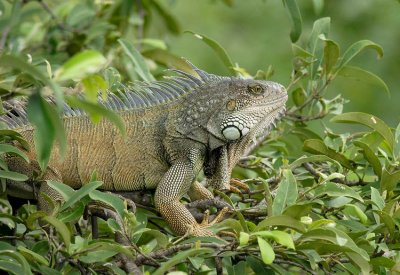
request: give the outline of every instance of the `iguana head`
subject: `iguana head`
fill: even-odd
[[[182,100],[176,103],[176,109],[170,121],[172,128],[187,137],[205,144],[211,150],[242,139],[249,136],[256,137],[272,127],[275,120],[284,112],[287,99],[286,89],[281,85],[275,82],[234,77],[222,77],[206,73],[192,65],[193,70],[197,73],[198,77],[193,76],[181,71],[174,70],[182,76],[169,79],[174,85],[174,91],[179,92],[179,88],[186,91],[182,96]]]
[[[285,109],[285,103],[287,100],[287,93],[285,88],[276,82],[247,79],[231,78],[224,83],[221,83],[221,90],[215,91],[215,95],[219,93],[219,102],[213,109],[213,115],[210,116],[207,125],[207,130],[216,138],[227,143],[238,141],[244,137],[249,136],[255,137],[272,128],[275,120],[281,116]]]
[[[263,139],[275,124],[275,120],[279,118],[285,111],[285,104],[287,100],[287,93],[285,88],[281,85],[275,82],[235,78],[231,78],[218,84],[220,88],[214,90],[214,93],[209,95],[210,97],[209,101],[219,101],[213,107],[214,113],[208,118],[207,127],[207,131],[209,134],[208,147],[210,151],[209,154],[210,161],[214,158],[220,159],[225,157],[225,173],[226,177],[213,173],[212,161],[206,164],[210,171],[208,178],[207,183],[217,189],[229,189],[229,177],[234,166],[236,165],[240,158],[250,152],[258,142],[258,138]],[[213,87],[209,87],[209,91],[213,89]],[[225,152],[225,156],[220,152]]]

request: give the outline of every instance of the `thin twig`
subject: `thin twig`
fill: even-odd
[[[59,19],[50,8],[43,0],[36,0],[42,7],[50,16],[55,22],[59,29],[63,30],[61,31],[67,31],[74,32],[77,31],[73,29],[69,27],[68,27],[61,22],[63,21],[59,20]]]
[[[169,248],[161,250],[156,251],[149,254],[147,256],[152,258],[153,259],[164,259],[167,257],[180,251],[187,250],[191,248],[195,247],[196,243],[190,243],[186,244],[179,244]],[[154,264],[148,262],[148,260],[142,255],[138,255],[135,261],[136,266],[140,266],[144,264],[149,265],[153,265],[154,267]],[[211,243],[201,243],[201,247],[212,248],[218,251],[224,248],[227,245],[222,245]]]
[[[276,259],[275,258],[274,263],[281,264],[285,264],[298,267],[303,270],[311,274],[316,275],[317,275],[317,273],[303,265],[293,261],[280,259]]]
[[[138,15],[140,19],[140,23],[137,28],[137,42],[138,40],[137,46],[137,50],[140,51],[141,47],[141,41],[143,37],[144,19],[145,14],[144,11],[142,3],[142,0],[136,0],[136,3],[138,11]]]
[[[0,43],[0,52],[1,54],[3,50],[4,50],[6,42],[8,35],[9,34],[11,30],[11,26],[9,25],[5,27],[1,36]]]
[[[311,121],[323,118],[324,117],[328,114],[324,112],[319,113],[319,114],[311,116],[306,116],[295,114],[292,112],[287,112],[285,117],[283,118],[286,119],[298,122],[304,122]]]
[[[219,275],[223,275],[223,266],[222,262],[221,257],[215,257],[215,264],[216,274]]]

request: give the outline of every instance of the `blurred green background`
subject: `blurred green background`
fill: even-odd
[[[392,127],[396,126],[400,119],[400,94],[398,88],[400,84],[400,53],[399,49],[400,37],[400,2],[395,0],[354,0],[316,1],[298,1],[303,20],[303,32],[298,44],[302,45],[309,35],[314,20],[327,16],[331,17],[331,28],[329,38],[336,40],[341,47],[341,53],[354,42],[364,39],[368,39],[381,45],[384,50],[384,57],[378,61],[374,50],[364,52],[353,61],[352,65],[359,66],[380,76],[387,84],[391,92],[389,97],[382,88],[369,85],[355,80],[337,81],[329,87],[328,97],[333,97],[337,94],[341,94],[350,101],[345,107],[344,111],[358,111],[370,113],[381,117]],[[275,73],[271,79],[288,85],[292,66],[291,43],[289,37],[291,22],[287,13],[281,1],[264,1],[260,0],[240,1],[233,1],[231,7],[221,1],[200,1],[166,0],[162,2],[178,20],[183,31],[188,30],[209,36],[219,42],[227,51],[233,60],[253,74],[259,69],[267,69],[271,64]],[[167,32],[161,21],[153,23],[148,36],[160,37],[165,40],[174,54],[185,57],[201,68],[216,74],[229,74],[214,52],[206,45],[188,33],[177,36]],[[152,20],[157,21],[156,17]]]

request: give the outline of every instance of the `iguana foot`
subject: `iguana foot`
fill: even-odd
[[[248,186],[248,185],[237,179],[232,178],[231,180],[230,178],[230,187],[229,189],[230,191],[241,195],[242,193],[243,192],[239,189],[240,188],[244,190],[247,194],[250,190]],[[238,188],[236,187],[240,187]]]
[[[195,226],[190,226],[189,230],[188,231],[188,235],[197,236],[215,236],[215,234],[210,230],[207,228],[221,221],[222,219],[229,210],[229,208],[228,207],[224,207],[211,222],[209,222],[209,218],[210,214],[209,210],[205,210],[203,220],[200,224],[196,224]]]

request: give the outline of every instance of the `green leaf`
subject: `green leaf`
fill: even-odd
[[[292,52],[295,57],[299,57],[306,58],[314,56],[309,52],[298,45],[293,43],[292,44]]]
[[[385,207],[385,203],[384,199],[376,188],[372,187],[371,188],[371,200],[374,204],[376,208],[376,209],[381,210]]]
[[[234,207],[234,205],[232,201],[228,195],[227,195],[223,192],[219,190],[214,190],[215,194],[217,194],[220,198],[221,196],[222,200],[229,204],[230,206]]]
[[[383,169],[382,174],[380,185],[380,189],[382,194],[385,191],[391,192],[392,191],[395,189],[400,181],[400,170],[397,171],[392,173],[386,170],[386,169],[387,168]]]
[[[291,217],[296,219],[300,219],[301,217],[309,215],[314,204],[317,204],[314,202],[303,201],[301,202],[297,202],[297,203],[286,208],[283,214]]]
[[[306,227],[299,221],[289,216],[281,215],[277,216],[274,216],[268,217],[259,223],[254,230],[254,232],[259,231],[265,228],[282,226],[282,227],[286,228],[291,228],[299,232],[304,232],[306,231]]]
[[[115,233],[116,232],[122,232],[121,224],[114,219],[110,218],[108,218],[107,223],[107,224],[111,230]],[[136,231],[135,233],[136,235],[138,231]]]
[[[273,231],[260,231],[252,233],[251,235],[257,236],[265,238],[270,238],[277,242],[278,243],[288,248],[295,249],[294,243],[291,235],[283,231],[275,230]]]
[[[29,121],[35,126],[34,139],[39,166],[44,171],[49,161],[52,147],[56,137],[57,139],[62,157],[66,150],[66,138],[61,120],[55,109],[45,100],[41,97],[39,93],[34,93],[29,97],[27,111]]]
[[[242,213],[238,211],[236,211],[235,214],[240,223],[242,227],[242,230],[247,233],[249,232],[248,226],[244,217]]]
[[[22,158],[27,162],[29,163],[30,161],[26,154],[23,151],[12,145],[6,144],[0,144],[0,153],[6,153],[10,154],[10,153],[18,156]]]
[[[352,161],[347,158],[342,154],[336,152],[323,143],[323,141],[314,139],[312,139],[304,141],[303,148],[304,151],[314,154],[322,154],[330,158],[335,160],[345,167],[352,170],[354,167]]]
[[[307,96],[303,88],[297,88],[292,92],[293,98],[293,100],[296,106],[301,106],[305,101],[307,97]]]
[[[160,16],[164,21],[165,25],[168,29],[170,31],[175,34],[179,34],[180,32],[180,26],[178,22],[175,18],[169,11],[170,9],[163,7],[164,6],[160,4],[159,1],[153,0],[151,2],[151,3]]]
[[[124,203],[119,197],[113,194],[109,193],[102,192],[97,190],[94,190],[89,193],[89,197],[94,200],[102,202],[110,206],[117,211],[118,215],[122,218],[124,217],[125,208]]]
[[[240,246],[244,246],[248,244],[250,236],[248,233],[244,232],[240,232],[239,237],[239,242]]]
[[[60,86],[56,82],[49,78],[41,71],[31,64],[27,62],[21,58],[17,56],[9,55],[0,55],[0,66],[3,64],[7,66],[1,66],[8,69],[10,68],[14,68],[19,70],[30,75],[46,84],[52,89],[55,94],[56,99],[58,108],[58,111],[62,111],[63,105],[63,93]],[[60,144],[60,148],[64,148],[62,144]],[[60,139],[59,142],[63,140]]]
[[[226,219],[216,224],[216,226],[218,229],[219,230],[232,230],[236,232],[236,233],[243,232],[244,230],[241,223],[238,220],[234,219]]]
[[[319,219],[321,220],[317,220],[311,223],[308,228],[310,229],[308,230],[310,230],[322,227],[331,225],[335,225],[335,222],[333,220],[325,219]]]
[[[362,149],[362,152],[365,158],[371,165],[373,169],[375,174],[379,176],[377,177],[381,177],[382,171],[382,166],[378,158],[374,152],[369,145],[360,141],[355,140],[353,143],[353,144]]]
[[[68,251],[70,245],[71,233],[68,228],[65,224],[54,217],[52,216],[46,216],[42,218],[42,219],[52,225],[60,235]]]
[[[81,1],[83,2],[77,2],[76,5],[71,6],[72,9],[64,16],[66,16],[65,20],[63,17],[63,22],[66,22],[63,24],[67,24],[75,28],[82,28],[80,27],[85,26],[96,16],[96,12],[95,8],[90,5],[86,2]],[[75,42],[78,43],[83,43],[81,42]],[[85,33],[86,35],[91,35]]]
[[[12,272],[17,275],[21,274],[32,275],[31,269],[29,264],[25,258],[19,253],[12,250],[1,250],[0,253],[0,269],[5,270]],[[12,269],[13,265],[14,263],[14,266],[19,268],[19,272],[15,272],[17,271]],[[9,257],[7,260],[3,256]],[[8,261],[9,265],[6,264],[5,261]]]
[[[353,252],[345,252],[345,253],[348,257],[350,261],[360,268],[361,273],[359,274],[364,275],[369,275],[371,270],[369,260],[367,260],[363,257],[357,253]]]
[[[151,229],[149,230],[144,231],[142,236],[150,235],[151,240],[156,240],[157,242],[157,249],[164,248],[168,246],[170,244],[167,236],[158,230]]]
[[[17,225],[17,223],[19,223],[22,221],[16,217],[6,213],[0,213],[0,224],[3,225],[7,226],[10,229],[15,229]]]
[[[158,49],[154,49],[154,50],[145,51],[143,52],[143,56],[145,56],[167,67],[179,69],[194,75],[196,74],[192,67],[182,58],[175,55],[165,50]]]
[[[81,218],[84,213],[86,204],[82,201],[80,201],[76,203],[72,209],[68,209],[63,211],[63,212],[57,214],[57,220],[58,218],[61,222],[66,223],[70,222],[75,223]]]
[[[395,131],[394,140],[394,154],[395,158],[400,159],[400,123],[399,123]]]
[[[123,246],[120,244],[101,241],[97,241],[90,244],[82,251],[80,251],[80,253],[84,253],[88,252],[88,254],[93,251],[112,251],[117,253],[121,253],[127,256],[129,257],[127,258],[133,259],[134,257],[132,253],[129,249],[128,247]]]
[[[133,65],[136,72],[142,80],[147,81],[147,82],[154,81],[155,79],[151,73],[145,60],[141,54],[135,48],[130,42],[124,39],[119,39],[118,41],[124,51],[124,52],[129,58]]]
[[[323,10],[325,1],[323,0],[314,0],[312,1],[313,3],[313,7],[316,14],[319,15],[322,11]]]
[[[29,151],[30,149],[29,143],[23,138],[21,134],[13,130],[5,129],[0,129],[0,137],[7,136],[19,142],[19,143],[25,150]]]
[[[344,67],[356,56],[362,51],[369,48],[374,49],[377,53],[380,59],[383,55],[383,50],[381,46],[369,40],[360,40],[351,45],[346,51],[340,61],[337,67],[338,71],[342,69]]]
[[[151,46],[151,47],[163,50],[167,50],[168,48],[165,41],[159,39],[143,38],[145,39],[141,39],[140,42],[136,42],[135,44],[140,44],[138,43],[145,45]]]
[[[47,216],[47,215],[48,214],[43,211],[36,211],[28,216],[28,218],[26,218],[25,223],[28,229],[32,230],[36,229],[35,226],[35,222],[40,218]]]
[[[339,197],[344,196],[353,198],[358,200],[363,203],[363,200],[359,193],[358,193],[350,187],[347,186],[342,184],[329,182],[325,182],[327,183],[322,184],[316,188],[314,192],[315,192],[314,196],[317,197],[323,195],[327,195],[331,197]]]
[[[392,216],[387,213],[383,211],[375,210],[374,212],[378,214],[381,219],[386,226],[388,231],[393,239],[396,231],[396,223]]]
[[[368,222],[368,218],[364,212],[356,205],[352,204],[349,204],[345,205],[344,213],[357,217],[361,222],[363,224],[367,224]]]
[[[7,24],[10,28],[11,29],[19,23],[21,19],[22,14],[21,9],[23,7],[23,3],[16,1],[17,2],[12,2],[12,6],[10,15],[9,18],[8,16],[9,20],[7,23]],[[2,7],[1,12],[4,13],[4,7],[2,4]]]
[[[340,76],[352,79],[362,83],[366,85],[373,85],[377,87],[381,88],[389,95],[390,95],[390,91],[386,83],[379,77],[371,72],[362,69],[358,67],[350,66],[345,66],[339,71],[338,71],[337,75]]]
[[[389,269],[393,267],[396,264],[395,261],[384,256],[380,256],[382,257],[377,257],[373,258],[370,260],[370,264],[375,267],[381,267],[381,266]]]
[[[326,162],[324,161],[330,162],[335,164],[340,168],[341,168],[341,166],[339,162],[325,155],[315,155],[311,156],[302,156],[296,160],[292,162],[289,166],[291,170],[303,164],[303,163],[314,162]],[[339,171],[340,172],[342,170],[339,170]]]
[[[302,30],[302,19],[300,11],[298,6],[296,0],[284,0],[284,4],[286,7],[288,11],[292,21],[293,25],[290,34],[291,41],[294,43],[298,40],[301,34]]]
[[[46,181],[46,182],[49,186],[50,187],[54,189],[60,194],[61,194],[64,200],[66,201],[70,199],[72,195],[76,192],[74,189],[67,185],[63,183],[55,181],[49,180]]]
[[[317,228],[309,231],[303,234],[298,240],[299,243],[302,243],[315,240],[318,241],[327,242],[339,245],[341,247],[345,247],[351,251],[358,253],[365,260],[369,261],[369,256],[367,252],[356,245],[356,243],[344,232],[338,229],[329,227],[322,228]]]
[[[273,215],[278,215],[282,213],[286,207],[291,205],[296,202],[298,193],[297,188],[297,182],[290,169],[283,169],[283,179],[280,183],[275,197],[272,205]]]
[[[118,253],[117,251],[103,250],[99,250],[95,251],[92,251],[87,253],[87,255],[84,255],[79,257],[79,261],[90,264],[90,263],[103,262],[112,257]]]
[[[270,272],[272,271],[262,262],[262,261],[257,258],[253,256],[249,255],[250,256],[246,256],[245,260],[249,267],[251,268],[255,275],[256,274],[275,274]],[[244,274],[243,272],[242,274]]]
[[[103,116],[110,121],[118,128],[122,135],[126,135],[126,129],[125,124],[121,117],[116,113],[111,110],[108,109],[101,105],[93,103],[81,98],[75,97],[68,97],[67,100],[68,104],[72,107],[74,107],[79,108],[88,112],[89,114],[94,115],[99,115]]]
[[[25,175],[17,172],[2,170],[0,170],[0,178],[2,178],[17,181],[26,181],[28,180],[28,176]]]
[[[116,92],[121,86],[121,76],[118,70],[113,67],[108,67],[103,71],[103,75],[105,80],[107,84],[106,85],[108,88],[110,92]]]
[[[215,51],[218,56],[222,61],[227,69],[229,70],[231,74],[236,75],[237,73],[235,69],[233,68],[235,67],[231,59],[224,48],[218,43],[214,40],[204,35],[192,32],[193,31],[187,31],[185,32],[190,33],[193,35],[197,38],[203,41],[210,47]]]
[[[324,42],[325,43],[324,48],[324,65],[325,73],[328,74],[330,73],[332,69],[336,64],[340,54],[340,49],[338,44],[332,40],[328,39],[324,37],[320,37]]]
[[[330,26],[330,17],[325,17],[319,19],[314,22],[312,31],[309,39],[308,48],[314,59],[314,61],[311,65],[310,73],[311,79],[315,79],[317,75],[317,71],[321,64],[323,56],[323,47],[322,42],[320,38],[322,33],[323,37],[327,37],[329,32]]]
[[[261,253],[261,257],[264,263],[267,264],[272,264],[275,258],[275,254],[270,244],[260,237],[257,237],[257,239],[259,247]]]
[[[10,257],[0,255],[0,270],[7,272],[6,274],[11,274],[16,275],[25,274],[22,269],[20,265],[13,259],[8,258]],[[1,1],[0,3],[1,5]]]
[[[90,75],[82,79],[83,90],[85,93],[87,99],[91,102],[97,103],[97,100],[99,92],[103,92],[103,94],[105,93],[108,88],[107,82],[105,81],[103,77],[97,74],[93,75]]]
[[[183,240],[180,244],[194,243],[197,241],[199,241],[203,243],[213,243],[217,244],[226,245],[227,243],[226,241],[218,237],[190,237],[190,238]]]
[[[99,71],[105,64],[106,60],[100,52],[92,50],[87,50],[76,54],[64,63],[61,68],[56,71],[55,77],[58,81],[62,81],[72,79],[81,79],[89,75]]]
[[[28,249],[24,247],[19,245],[18,247],[17,245],[17,251],[19,251],[23,256],[24,254],[25,258],[30,260],[30,262],[35,263],[37,263],[48,266],[49,264],[48,260],[42,256],[33,251]]]
[[[361,124],[373,129],[376,131],[385,139],[389,146],[389,147],[393,152],[394,137],[390,129],[385,122],[378,118],[372,115],[366,113],[356,112],[350,112],[342,114],[336,116],[331,119],[332,122],[342,123]]]
[[[104,183],[100,181],[94,181],[86,184],[85,184],[71,196],[70,197],[62,206],[60,210],[61,211],[62,211],[73,205],[91,192],[99,187]]]
[[[161,266],[151,274],[156,275],[162,275],[166,273],[169,269],[178,264],[182,262],[189,257],[192,257],[197,256],[203,254],[209,254],[213,253],[213,249],[207,248],[193,248],[186,251],[182,251],[167,261],[162,263],[161,262]]]

